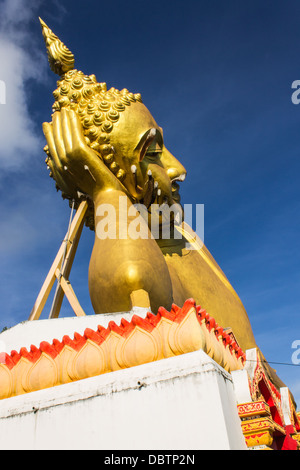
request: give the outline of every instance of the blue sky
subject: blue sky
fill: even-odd
[[[0,213],[0,330],[27,319],[39,290],[67,229],[69,210],[67,203],[57,194],[44,162],[42,122],[49,121],[57,77],[49,70],[38,17],[42,18],[75,54],[76,67],[88,74],[95,73],[97,79],[117,88],[141,93],[143,100],[164,130],[165,143],[187,168],[188,176],[181,190],[183,203],[205,204],[205,243],[230,280],[243,302],[250,318],[257,342],[270,362],[291,363],[293,341],[300,340],[299,250],[300,214],[300,106],[292,104],[292,81],[300,79],[299,41],[300,2],[296,1],[168,0],[145,2],[134,0],[112,2],[64,0],[0,0],[0,79],[6,83],[6,105],[0,105]],[[92,314],[87,285],[88,264],[93,242],[93,234],[85,229],[70,279],[84,310]],[[300,403],[300,369],[294,366],[273,365]],[[71,315],[68,303],[64,301],[62,315]],[[42,318],[47,318],[47,308]]]

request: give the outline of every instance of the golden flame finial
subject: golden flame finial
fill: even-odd
[[[47,50],[48,58],[51,70],[58,75],[62,75],[70,70],[74,69],[74,62],[75,64],[74,56],[70,50],[66,47],[52,31],[41,18],[39,18],[41,25],[42,29],[42,33],[44,38]]]

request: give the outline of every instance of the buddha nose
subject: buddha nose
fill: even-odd
[[[184,180],[186,176],[186,170],[182,164],[164,147],[161,158],[163,165],[166,170],[169,177],[171,181],[176,180],[180,181],[184,181]]]

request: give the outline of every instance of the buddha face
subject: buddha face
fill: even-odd
[[[120,91],[113,88],[107,90],[105,83],[98,83],[94,75],[89,76],[80,71],[74,69],[64,74],[64,78],[57,82],[58,87],[53,93],[56,101],[53,106],[54,111],[66,107],[75,111],[79,116],[88,145],[97,152],[99,156],[121,183],[133,202],[143,203],[148,207],[154,202],[161,204],[166,203],[170,205],[181,200],[178,193],[179,187],[177,181],[183,181],[187,172],[180,162],[165,148],[162,130],[157,124],[149,111],[142,102],[140,95],[131,93],[126,89]]]
[[[164,144],[162,127],[159,127],[147,108],[140,102],[135,102],[130,105],[115,124],[113,130],[110,135],[110,143],[114,150],[116,162],[126,175],[122,183],[133,198],[139,202],[144,202],[148,207],[155,199],[157,203],[161,204],[165,202],[171,205],[174,202],[179,202],[180,198],[178,193],[179,187],[177,181],[183,181],[186,175],[186,171],[182,164],[167,150]]]
[[[140,94],[129,93],[126,89],[120,91],[113,88],[107,90],[106,84],[97,82],[95,75],[86,75],[81,71],[74,69],[74,55],[59,39],[44,22],[40,19],[44,39],[46,44],[50,68],[62,78],[57,83],[57,88],[53,93],[55,100],[53,111],[58,111],[65,107],[74,111],[79,116],[87,142],[115,175],[126,190],[127,194],[135,201],[151,204],[155,195],[157,202],[179,202],[178,185],[176,181],[182,181],[186,174],[186,170],[170,152],[164,146],[162,129],[158,126],[148,110],[142,103]]]

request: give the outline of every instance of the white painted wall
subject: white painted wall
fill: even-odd
[[[54,319],[44,319],[36,321],[27,321],[20,323],[13,327],[0,333],[0,353],[3,352],[10,354],[12,350],[20,351],[21,347],[25,347],[29,350],[32,344],[38,347],[42,341],[46,341],[51,344],[54,338],[61,341],[64,335],[68,335],[72,340],[75,332],[82,335],[87,327],[96,330],[99,324],[106,328],[109,322],[113,321],[119,326],[122,318],[124,318],[129,322],[135,313],[144,319],[148,310],[143,308],[134,307],[131,312],[126,312],[110,314],[88,315],[84,317],[65,317]]]
[[[115,372],[7,399],[0,401],[0,449],[62,449],[151,450],[241,449],[246,450],[236,406],[236,401],[231,376],[227,373],[201,350],[194,352]]]

